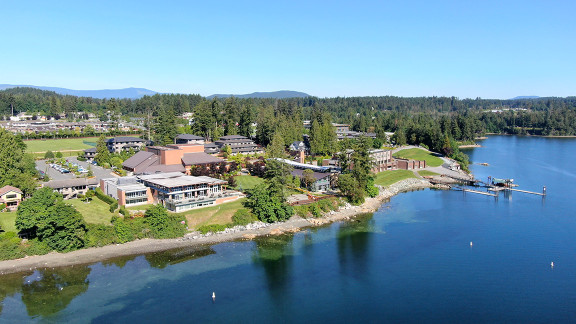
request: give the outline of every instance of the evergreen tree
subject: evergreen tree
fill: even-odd
[[[283,158],[286,156],[285,149],[284,140],[282,136],[278,131],[277,133],[275,133],[271,142],[268,146],[266,150],[268,157],[273,158]]]
[[[15,135],[0,127],[0,187],[7,185],[15,186],[22,190],[25,195],[30,195],[34,190],[36,186],[34,179],[36,175],[34,160],[31,155],[25,153],[26,146],[20,137]]]
[[[163,146],[169,144],[173,144],[175,138],[178,134],[177,130],[176,117],[172,108],[165,108],[160,111],[156,120],[154,128],[155,135],[154,136],[154,140],[155,144]]]
[[[107,144],[107,140],[104,134],[101,134],[97,142],[95,158],[94,158],[98,164],[98,165],[102,166],[107,163],[110,164],[111,154],[108,149]]]

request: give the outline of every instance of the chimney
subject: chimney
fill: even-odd
[[[299,158],[299,162],[303,164],[305,161],[305,154],[304,150],[300,150]]]

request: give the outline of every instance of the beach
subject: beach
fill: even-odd
[[[27,257],[19,259],[0,261],[0,274],[12,273],[41,268],[50,268],[93,263],[116,257],[142,254],[198,245],[208,245],[237,240],[246,240],[265,235],[276,235],[284,233],[297,232],[306,227],[320,226],[334,222],[348,220],[359,214],[374,212],[379,209],[382,203],[398,193],[433,187],[427,180],[410,178],[400,181],[385,188],[381,188],[378,196],[374,198],[369,198],[360,206],[345,205],[338,210],[326,213],[322,218],[301,218],[294,216],[289,221],[269,224],[259,222],[243,226],[238,226],[219,233],[208,233],[202,236],[197,232],[190,233],[181,238],[171,239],[143,239],[121,244],[83,249],[65,253],[52,252],[45,255]]]

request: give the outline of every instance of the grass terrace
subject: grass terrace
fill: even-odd
[[[34,140],[28,140],[24,142],[27,146],[26,152],[30,153],[39,152],[44,152],[51,151],[55,152],[60,151],[64,153],[67,151],[81,151],[90,148],[95,147],[98,137],[87,137],[83,138],[70,138],[56,139]]]
[[[247,175],[244,175],[240,176],[236,176],[235,178],[236,184],[236,188],[242,188],[242,192],[243,191],[247,189],[252,189],[256,186],[262,183],[263,183],[264,179],[255,176]]]
[[[434,176],[439,175],[438,173],[426,170],[417,171],[419,172],[417,173],[421,176]]]
[[[418,148],[407,149],[401,150],[395,153],[393,157],[401,158],[419,160],[425,160],[427,166],[433,167],[437,167],[443,165],[443,160],[432,153],[422,149]]]
[[[94,197],[90,203],[86,203],[78,199],[74,199],[66,200],[65,202],[72,205],[82,214],[84,219],[87,223],[94,224],[100,224],[109,225],[111,221],[113,214],[109,212],[109,205],[102,201],[96,197]]]
[[[13,232],[18,232],[15,226],[16,212],[16,211],[12,212],[0,212],[0,229],[6,232],[12,231]]]
[[[410,178],[417,178],[414,173],[410,170],[393,170],[389,171],[385,171],[378,173],[375,177],[375,185],[388,186],[402,180]]]

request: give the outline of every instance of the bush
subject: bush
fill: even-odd
[[[115,203],[116,201],[115,199],[109,196],[105,195],[103,191],[99,188],[96,188],[95,191],[95,195],[101,200],[109,205]]]
[[[134,235],[131,227],[129,223],[128,225],[128,220],[123,219],[117,216],[113,216],[112,219],[113,227],[117,238],[119,243],[125,243],[134,240]]]
[[[209,232],[213,232],[214,233],[223,231],[228,228],[231,227],[232,224],[223,224],[225,225],[219,224],[213,224],[209,225],[205,225],[201,226],[197,229],[200,233],[205,234]]]
[[[299,216],[299,217],[306,218],[309,216],[309,212],[310,212],[308,205],[302,205],[300,206],[295,206],[294,208],[295,214]]]
[[[55,153],[55,157],[58,158],[63,158],[63,156],[62,152],[59,151]]]
[[[114,213],[117,208],[118,208],[118,203],[116,202],[112,202],[114,203],[110,204],[109,211],[112,213]]]
[[[129,211],[124,207],[126,206],[121,206],[119,210],[119,213],[123,215],[125,217],[129,217],[130,215]]]
[[[322,217],[322,213],[320,208],[319,208],[317,204],[314,204],[310,206],[310,211],[313,217],[318,218]]]
[[[45,152],[44,157],[44,159],[51,159],[55,158],[55,156],[53,152],[49,150],[50,151]]]
[[[144,222],[148,227],[154,238],[174,238],[183,236],[187,230],[185,220],[183,216],[175,215],[169,215],[165,208],[160,204],[151,207],[145,212]]]
[[[234,226],[235,225],[245,225],[249,224],[258,220],[253,214],[248,211],[250,210],[244,209],[243,208],[236,211],[232,218]]]
[[[120,243],[114,226],[111,226],[99,224],[88,224],[87,241],[87,247],[99,247],[112,244]]]

